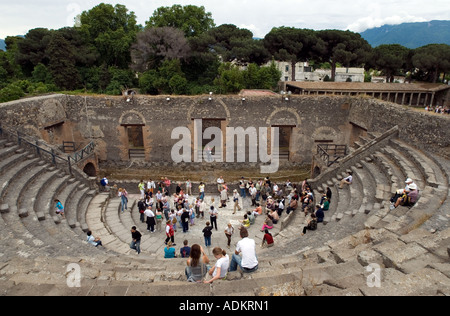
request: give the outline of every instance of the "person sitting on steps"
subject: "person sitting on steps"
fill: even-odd
[[[313,231],[317,229],[317,219],[315,214],[311,214],[311,218],[312,219],[308,220],[308,224],[305,226],[301,235],[302,236],[304,236],[305,235],[307,230],[309,230]]]
[[[391,205],[390,209],[392,210],[396,208],[401,205],[401,206],[410,207],[414,206],[418,199],[418,194],[417,185],[413,183],[408,186],[409,191],[405,190],[403,195],[397,199],[397,200],[394,205]]]
[[[348,176],[345,178],[341,180],[339,187],[339,189],[343,189],[343,188],[345,184],[350,185],[352,184],[353,180],[352,172],[348,172]]]

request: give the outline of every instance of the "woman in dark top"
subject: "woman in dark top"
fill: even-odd
[[[329,202],[331,202],[332,192],[330,188],[328,186],[327,189],[326,196]]]

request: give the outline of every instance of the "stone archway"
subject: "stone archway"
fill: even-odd
[[[83,172],[90,177],[95,177],[97,176],[97,172],[96,168],[93,163],[90,162],[86,164],[83,169]]]

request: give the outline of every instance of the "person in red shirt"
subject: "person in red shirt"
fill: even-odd
[[[274,246],[274,242],[273,237],[270,233],[268,229],[265,229],[265,232],[261,246],[261,248],[265,248],[264,247],[266,243],[268,248]]]

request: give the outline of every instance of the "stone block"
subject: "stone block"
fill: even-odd
[[[9,211],[9,205],[7,204],[1,204],[0,207],[0,212],[1,214],[8,213]]]
[[[28,217],[29,214],[27,209],[26,208],[22,208],[20,209],[19,209],[18,213],[20,218],[24,218]]]
[[[377,264],[381,266],[385,266],[383,264],[383,259],[381,255],[377,252],[371,249],[369,249],[360,252],[357,257],[358,262],[363,266],[367,266],[371,264]]]
[[[39,211],[37,212],[36,213],[37,217],[39,221],[41,221],[45,220],[45,216],[44,212],[40,211]]]
[[[76,227],[76,222],[74,220],[70,219],[69,218],[68,223],[69,227],[73,229]]]
[[[56,215],[55,215],[52,217],[55,223],[56,224],[60,224],[61,222],[61,217]]]
[[[86,223],[82,223],[84,224],[81,224],[81,227],[82,231],[86,233],[88,230],[89,232],[89,228],[87,224]]]

